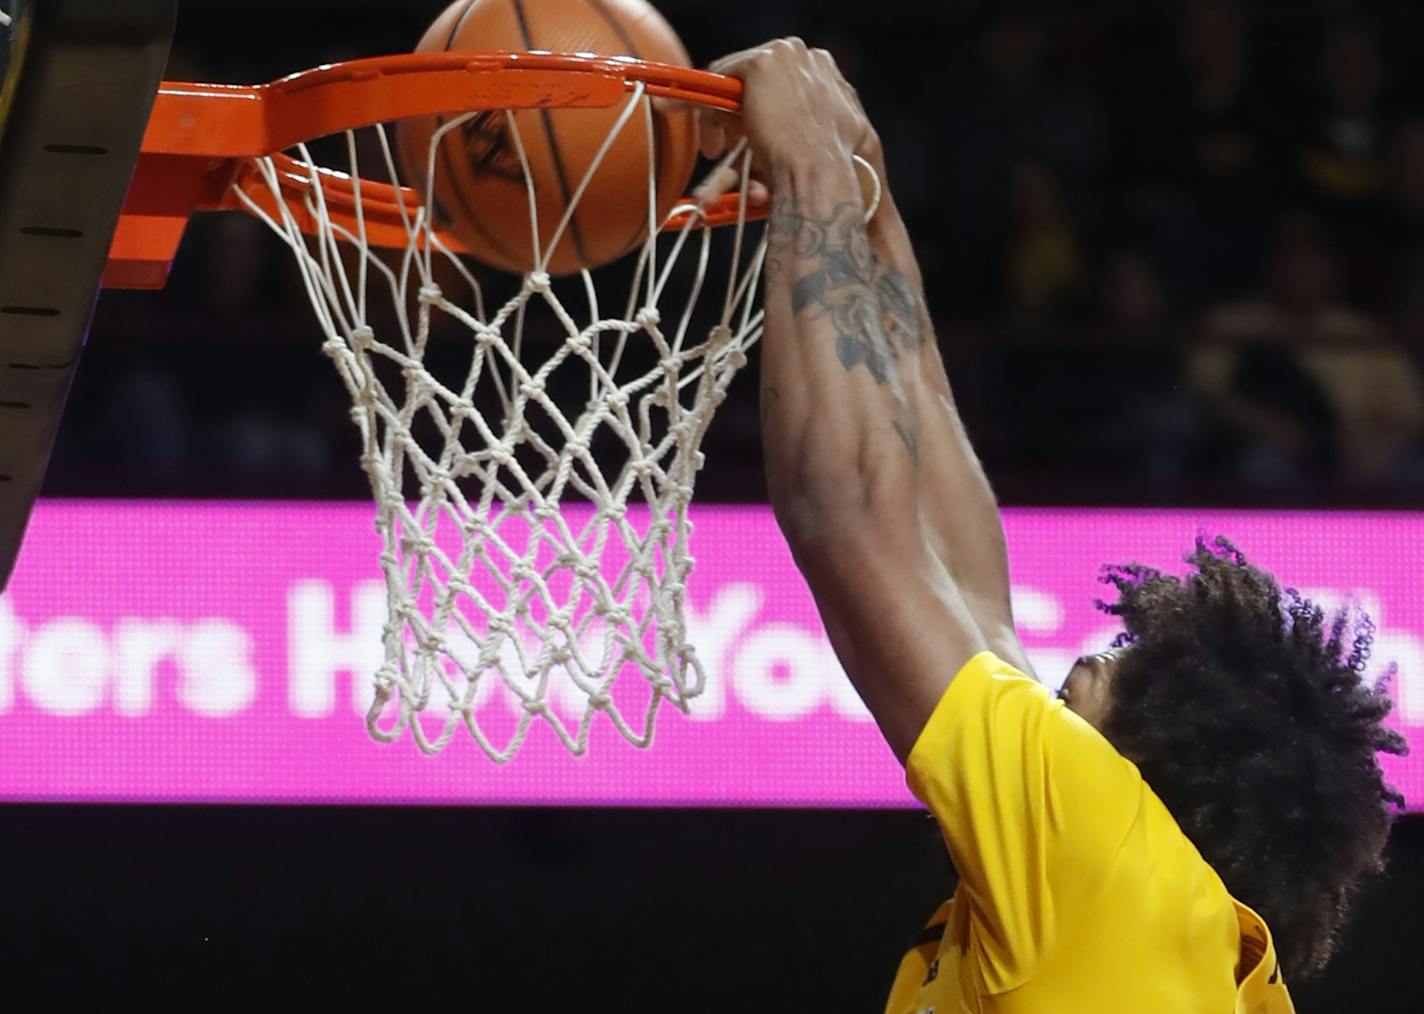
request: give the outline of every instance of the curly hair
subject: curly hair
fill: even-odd
[[[1253,565],[1225,538],[1200,538],[1186,560],[1194,570],[1181,578],[1138,565],[1106,566],[1100,580],[1117,588],[1117,602],[1096,604],[1124,622],[1116,646],[1124,649],[1112,680],[1112,702],[1102,732],[1138,769],[1234,897],[1258,911],[1273,930],[1279,960],[1292,977],[1309,977],[1327,964],[1356,889],[1366,875],[1380,872],[1394,807],[1403,807],[1403,798],[1386,783],[1376,753],[1406,754],[1405,739],[1382,723],[1392,707],[1386,688],[1394,667],[1371,685],[1363,678],[1373,639],[1373,625],[1366,615],[1349,606],[1332,615]]]

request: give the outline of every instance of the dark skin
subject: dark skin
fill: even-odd
[[[715,158],[742,137],[748,142],[759,181],[750,196],[770,205],[762,370],[763,442],[772,507],[816,602],[832,644],[895,754],[903,761],[959,665],[988,649],[1025,672],[1033,672],[1014,631],[1004,538],[995,500],[963,427],[938,350],[910,237],[887,186],[874,216],[867,215],[865,164],[888,182],[881,144],[856,96],[828,53],[784,38],[715,61],[709,69],[741,79],[746,84],[741,117],[703,112],[703,153]],[[703,186],[704,199],[735,182],[726,176]]]
[[[1095,728],[1101,731],[1111,709],[1112,697],[1112,682],[1120,655],[1119,651],[1108,651],[1081,658],[1073,666],[1058,695],[1067,706]]]
[[[709,68],[744,81],[742,116],[703,112],[703,151],[715,158],[742,137],[750,146],[758,179],[751,198],[770,205],[762,362],[762,427],[769,493],[780,527],[814,597],[833,647],[897,757],[904,761],[948,685],[965,661],[987,649],[1031,676],[1033,671],[1014,630],[1005,542],[998,507],[961,420],[938,347],[910,237],[890,191],[881,144],[858,99],[828,53],[785,38],[723,58]],[[873,216],[866,198],[865,164],[885,186]],[[699,196],[709,197],[735,183],[728,176],[705,184]]]

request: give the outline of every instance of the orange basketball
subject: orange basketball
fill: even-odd
[[[666,21],[644,0],[458,0],[437,19],[419,44],[418,52],[539,50],[632,57],[690,67],[687,51]],[[481,114],[445,134],[437,153],[433,193],[425,195],[437,222],[458,236],[479,260],[517,274],[533,269],[534,259],[527,184],[504,110]],[[548,265],[551,274],[565,274],[611,262],[637,247],[647,237],[649,142],[645,117],[637,111],[603,159]],[[622,104],[606,109],[535,109],[518,111],[514,117],[532,177],[542,246],[545,250],[585,174],[620,115]],[[653,147],[657,174],[656,201],[660,221],[688,187],[698,152],[695,116],[687,109],[653,111]],[[424,189],[431,138],[451,116],[406,120],[398,126],[398,151],[408,181]]]

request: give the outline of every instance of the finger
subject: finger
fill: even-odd
[[[699,104],[690,100],[659,96],[653,96],[650,100],[654,112],[663,116],[668,116],[678,113],[689,111],[696,111],[701,108]]]
[[[712,72],[736,77],[737,70],[750,61],[764,54],[767,50],[767,45],[760,45],[729,54],[713,61],[709,64],[707,69]]]
[[[823,70],[828,76],[840,89],[853,108],[860,109],[861,105],[858,93],[854,87],[845,77],[833,55],[827,50],[819,48],[813,50],[813,54]]]
[[[700,142],[701,155],[712,160],[719,159],[728,147],[726,133],[721,124],[711,117],[699,116]]]
[[[718,159],[742,138],[742,124],[739,116],[719,110],[704,108],[698,111],[700,146],[701,153],[710,160]]]
[[[848,106],[860,115],[866,125],[866,136],[857,141],[856,153],[867,159],[883,179],[883,153],[877,143],[872,143],[873,131],[869,123],[869,119],[857,90],[843,74],[833,55],[824,49],[812,51],[821,68],[832,82],[839,88]]]
[[[709,64],[708,69],[713,72],[738,77],[746,65],[757,59],[769,56],[779,49],[805,53],[809,49],[801,38],[793,36],[774,40],[767,43],[725,56]]]
[[[770,202],[770,191],[768,185],[758,180],[754,179],[749,182],[747,190],[747,200],[750,205],[757,207],[766,207]]]

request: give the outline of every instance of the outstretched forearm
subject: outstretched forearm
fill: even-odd
[[[787,534],[808,533],[847,512],[910,510],[917,503],[919,479],[918,352],[924,336],[918,302],[906,276],[871,247],[858,180],[848,156],[843,162],[826,160],[783,166],[774,171],[766,288],[767,335],[762,354],[763,437],[771,496]]]
[[[989,646],[954,580],[934,549],[935,535],[925,521],[922,415],[928,403],[920,353],[927,337],[921,303],[911,278],[872,246],[856,176],[848,156],[842,164],[796,165],[775,172],[766,293],[767,329],[762,348],[763,440],[773,506],[792,552],[814,595],[834,648],[898,757],[905,758],[953,672],[974,653]]]
[[[712,68],[741,78],[745,87],[742,116],[736,124],[713,118],[708,154],[712,157],[739,128],[767,174],[773,196],[766,278],[766,331],[762,344],[763,439],[773,506],[787,541],[811,589],[833,645],[897,756],[905,759],[956,671],[977,652],[1000,646],[985,633],[962,588],[959,539],[978,537],[973,527],[957,535],[956,505],[992,510],[992,499],[963,438],[933,342],[914,257],[889,200],[868,229],[854,156],[877,162],[879,147],[862,107],[828,54],[787,38],[727,57]],[[937,446],[948,434],[962,454],[958,459]]]
[[[767,288],[768,338],[763,354],[763,431],[772,497],[789,537],[833,525],[895,525],[898,535],[912,529],[927,543],[957,587],[988,645],[1016,666],[1028,666],[1013,630],[1005,541],[997,504],[959,417],[934,336],[909,235],[887,190],[873,221],[865,227],[858,179],[848,166],[789,168],[775,178]],[[875,157],[876,169],[884,180],[884,165]]]
[[[958,411],[927,308],[922,280],[910,237],[887,186],[879,209],[868,230],[871,247],[886,266],[905,279],[919,314],[920,340],[913,368],[905,367],[910,397],[919,426],[920,512],[934,551],[953,578],[991,649],[1024,672],[1032,674],[1032,668],[1017,639],[1012,614],[1006,542],[998,504]],[[882,180],[886,179],[884,163],[877,153],[872,161]]]

